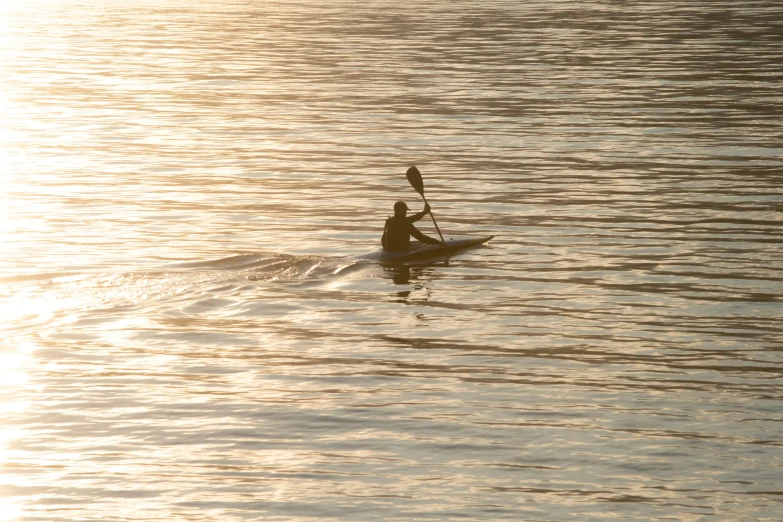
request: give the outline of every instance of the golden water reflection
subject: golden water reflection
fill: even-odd
[[[346,514],[402,520],[424,518],[603,520],[615,518],[680,519],[715,516],[773,518],[778,503],[781,303],[780,179],[779,14],[720,2],[659,2],[642,12],[608,2],[394,2],[237,0],[110,2],[0,2],[0,354],[0,460],[4,516],[62,522],[78,519],[194,520],[333,519]],[[385,215],[395,200],[421,204],[402,174],[413,163],[421,167],[444,234],[498,234],[490,246],[461,254],[447,264],[396,268],[357,264],[346,257],[377,247]]]
[[[28,376],[29,366],[32,362],[32,347],[23,347],[16,351],[0,351],[0,492],[6,487],[15,487],[20,486],[19,477],[14,471],[22,465],[20,459],[23,455],[13,447],[16,442],[24,439],[25,433],[12,422],[8,422],[12,417],[16,417],[24,413],[30,405],[27,399],[20,399],[22,388],[28,386]],[[18,499],[13,495],[0,495],[0,522],[10,522],[22,516],[23,512]],[[0,350],[10,350],[12,347],[0,345]]]

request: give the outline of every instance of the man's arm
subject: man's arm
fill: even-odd
[[[426,203],[423,211],[420,212],[406,217],[409,223],[413,223],[421,219],[430,212],[430,207],[428,203]]]
[[[409,224],[409,234],[419,241],[428,244],[439,245],[444,244],[440,240],[429,237],[420,232],[413,224]]]

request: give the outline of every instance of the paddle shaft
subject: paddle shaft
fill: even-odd
[[[437,231],[441,239],[441,241],[445,243],[445,240],[439,228],[430,207],[430,211],[429,213],[431,217]],[[428,203],[422,191],[421,195],[426,205]]]

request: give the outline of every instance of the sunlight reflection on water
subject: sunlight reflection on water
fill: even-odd
[[[381,519],[712,520],[775,519],[780,506],[781,245],[780,44],[782,8],[774,2],[609,3],[535,2],[283,2],[145,0],[131,3],[56,0],[0,4],[0,362],[0,520],[358,520]],[[490,244],[441,261],[408,266],[382,266],[350,257],[379,247],[379,232],[396,199],[418,211],[423,204],[403,176],[412,164],[420,166],[437,221],[446,236],[496,234]],[[426,234],[437,234],[427,218],[419,223]]]

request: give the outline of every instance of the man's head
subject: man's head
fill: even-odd
[[[394,204],[394,212],[396,216],[398,216],[405,217],[408,209],[407,205],[403,201],[399,201]]]

